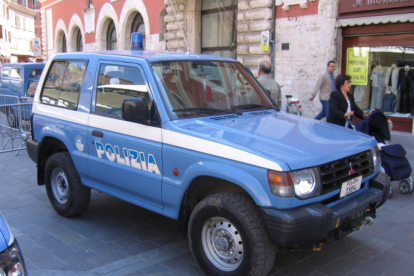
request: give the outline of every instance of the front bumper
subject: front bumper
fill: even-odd
[[[337,205],[330,208],[320,203],[315,203],[289,210],[281,210],[260,208],[263,217],[267,225],[270,234],[273,241],[276,245],[285,247],[296,246],[306,247],[321,242],[325,242],[334,239],[339,239],[353,231],[355,226],[369,216],[375,218],[377,208],[387,201],[390,183],[385,174],[379,173],[371,182],[370,189]]]
[[[27,152],[29,156],[32,160],[33,161],[37,164],[38,162],[39,151],[40,145],[41,144],[36,141],[31,139],[28,139],[26,142],[26,144]]]

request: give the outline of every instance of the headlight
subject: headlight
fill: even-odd
[[[19,247],[16,241],[14,241],[11,246],[10,245],[7,249],[0,253],[0,276],[23,276],[27,275],[24,264],[23,258],[20,251]]]
[[[320,191],[320,187],[319,174],[317,168],[310,168],[308,169],[301,170],[290,172],[281,172],[269,170],[267,174],[268,176],[268,181],[270,189],[273,195],[283,197],[291,197],[296,196],[301,199],[305,199],[313,197],[319,195]]]
[[[319,176],[318,172],[316,168],[307,168],[309,169],[300,170],[291,172],[295,193],[297,197],[301,199],[305,199],[319,195],[320,189],[320,185]]]
[[[375,147],[371,149],[371,153],[373,158],[374,167],[374,171],[377,171],[379,168],[381,164],[381,157],[380,152],[378,146],[375,146]]]

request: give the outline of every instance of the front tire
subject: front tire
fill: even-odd
[[[267,275],[273,266],[276,254],[276,248],[270,238],[267,228],[258,208],[254,202],[245,196],[240,194],[229,192],[212,195],[206,198],[197,204],[191,215],[189,223],[189,242],[192,253],[200,268],[208,275]]]
[[[85,211],[89,205],[91,193],[89,188],[83,185],[70,156],[69,152],[61,152],[53,154],[49,157],[46,163],[45,170],[46,189],[49,200],[51,204],[57,213],[65,217],[70,217],[78,215]]]

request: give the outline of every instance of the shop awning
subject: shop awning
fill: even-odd
[[[342,27],[360,25],[378,24],[383,23],[387,23],[392,22],[390,23],[403,22],[414,22],[414,13],[409,13],[407,14],[398,14],[390,15],[376,16],[364,17],[356,18],[338,19],[336,23],[336,27]]]

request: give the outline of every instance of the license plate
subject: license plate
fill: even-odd
[[[353,193],[357,191],[361,188],[362,178],[362,176],[359,176],[359,177],[352,179],[343,183],[342,184],[341,190],[340,197],[341,198],[348,195]]]

